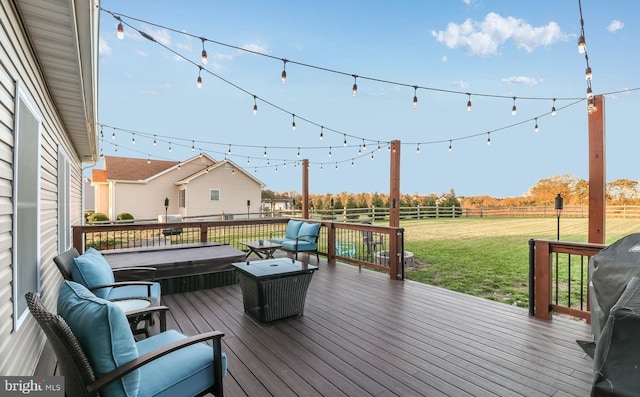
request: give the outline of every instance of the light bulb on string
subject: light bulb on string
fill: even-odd
[[[487,145],[490,145],[491,143],[490,132],[488,132],[487,135],[488,135],[487,140]]]
[[[296,129],[295,114],[292,114],[292,130],[295,131]]]
[[[535,120],[534,131],[537,132],[539,131],[539,128],[537,120],[539,119],[535,118]]]
[[[227,150],[227,155],[231,155],[231,144],[229,144],[228,151]]]
[[[452,150],[452,140],[450,140],[449,143],[448,151],[451,152]]]
[[[358,156],[361,156],[362,152],[361,149],[361,145],[359,145],[358,152]]]
[[[275,172],[278,173],[278,167],[276,164],[275,168]]]
[[[191,150],[193,153],[195,150],[195,141],[192,141],[192,145]]]
[[[154,147],[158,145],[157,144],[156,135],[154,135],[153,145]]]
[[[595,104],[595,98],[592,98],[588,103],[588,114],[591,114],[597,111],[597,107]]]
[[[298,146],[297,153],[297,157],[300,158],[300,149]]]
[[[247,165],[250,165],[250,159],[251,158],[247,157]]]
[[[202,42],[202,49],[201,58],[202,64],[207,65],[208,61],[207,53],[205,47],[205,38],[203,37],[201,38]]]
[[[586,47],[586,43],[585,39],[584,34],[582,34],[579,36],[578,43],[578,52],[581,54],[585,53]]]
[[[178,163],[178,169],[181,169],[181,163]]]
[[[102,139],[104,138],[103,131],[103,126],[101,126],[100,129],[100,138]]]
[[[467,93],[468,97],[467,107],[467,111],[470,112],[472,110],[471,95],[470,93]]]
[[[132,138],[131,142],[134,146],[136,142],[135,139],[135,132],[134,134],[133,132],[132,137]]]
[[[150,155],[148,155],[147,164],[150,164],[151,160],[150,159]]]
[[[283,63],[283,70],[281,74],[281,82],[284,84],[286,81],[287,76],[286,69],[286,65],[287,61],[286,59],[282,59]]]
[[[323,171],[323,164],[321,163],[320,167],[320,171]]]
[[[265,145],[264,150],[263,156],[266,158],[267,156],[267,149]]]
[[[199,71],[197,81],[197,86],[198,88],[202,88],[202,79],[201,74],[202,68],[203,67],[199,66]]]
[[[381,148],[379,140],[378,143],[377,150],[380,151],[381,151]]]
[[[354,97],[355,95],[356,97],[358,88],[357,85],[357,78],[358,76],[354,74],[355,75],[351,75],[354,77],[354,83],[352,87],[352,93]]]
[[[515,101],[516,101],[516,97],[514,95],[513,100],[513,104],[511,113],[514,117],[516,115],[517,111]]]
[[[354,160],[352,157],[351,165],[353,168],[354,164]]]
[[[169,142],[168,151],[171,152],[172,151],[171,142]]]
[[[587,99],[589,99],[589,100],[593,98],[593,93],[591,87],[588,87],[587,90]]]
[[[257,173],[257,167],[254,168],[254,173]]]
[[[415,86],[414,87],[414,92],[413,103],[413,107],[416,108],[418,107],[417,88],[419,87]]]
[[[344,138],[343,145],[345,148],[347,145],[347,141],[346,134],[344,134]]]
[[[417,144],[416,151],[417,154],[420,154],[420,144]]]
[[[328,156],[331,157],[332,155],[331,145],[329,148]]]
[[[112,140],[115,140],[116,136],[115,135],[115,131],[113,131],[112,134]]]
[[[121,40],[124,39],[124,30],[122,22],[120,18],[120,17],[117,16],[115,17],[119,22],[117,26],[117,38]]]
[[[553,98],[553,102],[551,110],[551,114],[552,116],[556,116],[557,111],[556,110],[555,104],[556,98]]]
[[[338,164],[336,161],[335,166],[335,170],[338,171]]]
[[[115,151],[117,154],[118,150],[118,146],[116,143],[115,147]]]
[[[321,126],[321,130],[319,139],[322,141],[324,136],[323,133],[323,128],[325,127]]]
[[[235,169],[232,169],[232,175],[235,175]]]
[[[590,66],[587,66],[585,72],[585,78],[587,81],[591,81],[592,79],[592,71]]]
[[[363,137],[362,143],[363,141],[362,146],[363,150],[366,150],[366,143]]]
[[[257,103],[257,99],[256,95],[252,96],[254,97],[254,101],[253,114],[256,115],[258,110]]]
[[[374,160],[374,154],[375,153],[371,152],[371,160]]]

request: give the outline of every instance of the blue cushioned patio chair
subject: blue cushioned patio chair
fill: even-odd
[[[337,240],[336,239],[336,243],[335,247],[336,251],[336,255],[350,258],[354,258],[356,254],[356,250],[355,245],[353,242],[341,242]]]
[[[124,396],[142,397],[161,396],[201,396],[211,393],[217,397],[223,397],[223,378],[226,373],[226,355],[221,350],[221,339],[224,333],[213,331],[189,337],[174,330],[164,330],[166,324],[161,319],[161,333],[136,342],[128,328],[124,312],[111,302],[99,298],[77,283],[65,281],[61,287],[57,315],[51,313],[45,308],[37,294],[30,292],[25,295],[30,311],[46,335],[56,355],[61,373],[64,377],[66,396],[101,396],[105,397]],[[201,342],[212,341],[213,347]],[[158,310],[164,307],[156,307],[145,310]]]

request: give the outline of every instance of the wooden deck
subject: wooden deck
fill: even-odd
[[[331,266],[322,261],[311,282],[304,315],[262,324],[244,314],[240,286],[236,285],[187,293],[163,296],[163,303],[171,308],[167,328],[176,328],[189,335],[213,329],[225,332],[224,349],[228,356],[228,374],[225,380],[225,394],[229,396],[485,396],[588,396],[592,377],[592,361],[577,344],[576,339],[590,339],[590,327],[584,323],[558,317],[545,321],[529,317],[527,310],[409,281],[391,281],[387,275],[342,264]]]

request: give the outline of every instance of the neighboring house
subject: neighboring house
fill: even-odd
[[[71,247],[71,225],[80,224],[82,219],[82,162],[94,163],[97,159],[96,113],[97,104],[98,11],[95,0],[72,1],[2,0],[0,6],[0,193],[0,375],[32,375],[43,350],[46,338],[29,312],[24,297],[27,291],[39,291],[45,305],[55,313],[59,285],[63,280],[51,259],[58,253]]]
[[[165,199],[169,198],[169,206],[166,210],[166,214],[178,214],[184,217],[202,217],[225,213],[228,220],[235,214],[259,213],[263,183],[229,160],[217,161],[204,153],[182,162],[150,160],[146,159],[105,156],[103,169],[93,169],[92,184],[95,189],[95,210],[104,214],[113,220],[121,213],[129,213],[139,220],[157,219],[161,215],[165,216]]]

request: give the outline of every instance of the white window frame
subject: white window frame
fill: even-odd
[[[186,208],[186,189],[182,188],[183,189],[179,189],[179,208]]]
[[[41,267],[40,229],[41,159],[41,139],[42,117],[34,103],[33,99],[22,86],[21,81],[16,81],[16,91],[14,117],[14,152],[13,169],[14,173],[13,194],[13,223],[12,227],[13,235],[12,263],[13,277],[13,318],[14,331],[17,331],[28,315],[28,309],[24,296],[27,291],[33,289],[39,293],[41,289]],[[34,136],[22,136],[30,131],[21,130],[22,109],[29,111],[37,126]],[[22,193],[21,186],[35,183],[35,198],[25,204],[21,199]],[[19,266],[35,266],[35,279],[32,283],[23,282]],[[25,208],[35,206],[35,225],[27,223],[23,216]],[[20,176],[26,163],[35,168],[34,172],[27,178],[23,180],[24,176]],[[26,250],[30,251],[35,262],[30,265],[21,255]],[[21,236],[23,229],[27,229],[28,239]],[[37,148],[35,152],[30,148]]]
[[[214,202],[219,202],[221,199],[220,189],[210,189],[209,194],[209,201]],[[217,199],[214,199],[213,196],[213,192],[217,192]]]
[[[71,230],[71,163],[68,156],[64,151],[60,145],[58,148],[57,181],[57,187],[58,195],[57,199],[58,211],[58,252],[61,253],[71,248],[72,243]]]

